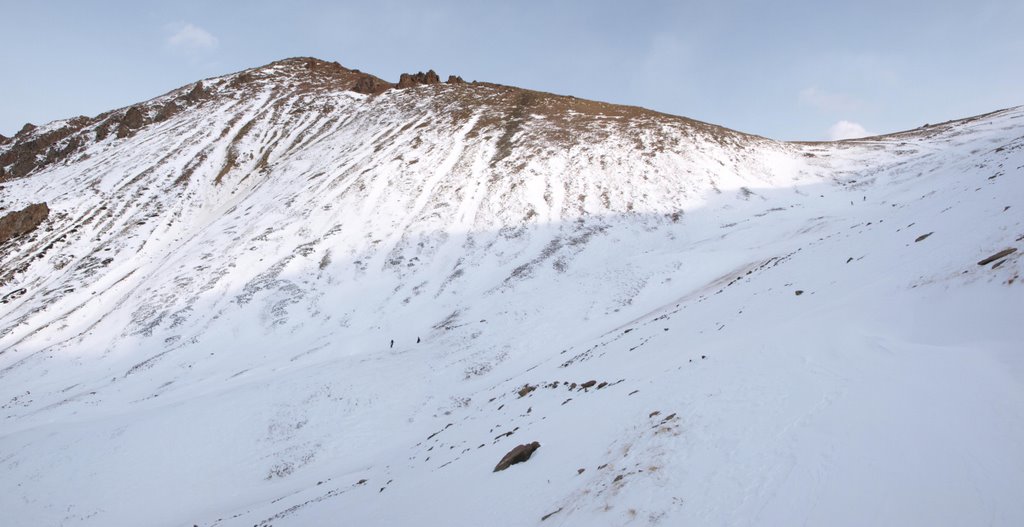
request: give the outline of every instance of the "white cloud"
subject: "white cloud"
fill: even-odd
[[[874,135],[867,131],[861,124],[845,120],[840,120],[829,128],[828,132],[829,140],[838,140],[858,138]]]
[[[829,112],[848,112],[856,110],[862,106],[861,102],[854,98],[846,94],[828,92],[815,86],[803,89],[799,93],[798,98],[800,103],[814,108],[820,111]]]
[[[174,33],[166,39],[166,44],[169,48],[189,52],[198,52],[212,50],[217,48],[219,44],[219,39],[204,29],[189,23],[170,26],[167,28]]]

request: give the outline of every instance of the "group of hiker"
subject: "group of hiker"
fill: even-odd
[[[393,348],[395,343],[394,339],[391,339],[390,342],[390,348],[394,349]],[[416,342],[418,345],[421,341],[420,337],[417,337]]]

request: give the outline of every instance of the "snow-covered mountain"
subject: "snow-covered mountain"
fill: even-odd
[[[315,59],[292,59],[187,86],[131,108],[26,129],[0,146],[0,293],[0,513],[3,525],[238,525],[1024,525],[1024,346],[1022,342],[1024,245],[1024,106],[887,136],[831,143],[784,143],[651,111],[483,83],[437,82],[434,75],[405,76],[399,85]],[[493,472],[509,449],[536,441],[540,446],[527,461]]]

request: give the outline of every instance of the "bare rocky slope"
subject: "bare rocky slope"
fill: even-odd
[[[1020,279],[1024,231],[1024,108],[1014,108],[883,137],[830,143],[784,143],[653,111],[423,73],[403,76],[398,84],[316,59],[298,58],[199,82],[125,109],[26,128],[0,143],[0,226],[10,226],[0,249],[0,509],[13,525],[507,525],[1022,524],[1024,476],[1024,364],[1017,325],[1024,308]]]

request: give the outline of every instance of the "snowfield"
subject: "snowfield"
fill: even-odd
[[[86,127],[78,153],[0,185],[0,215],[45,201],[51,216],[36,230],[0,247],[0,523],[13,526],[608,525],[1024,525],[1024,285],[1024,106],[889,136],[831,143],[783,143],[654,112],[486,84],[420,86],[368,96],[320,81],[298,59],[204,81],[205,98],[122,137]],[[511,447],[540,442],[530,460],[492,472]],[[136,107],[148,117],[194,90],[192,84]],[[1006,248],[1019,250],[981,266],[978,262]]]

